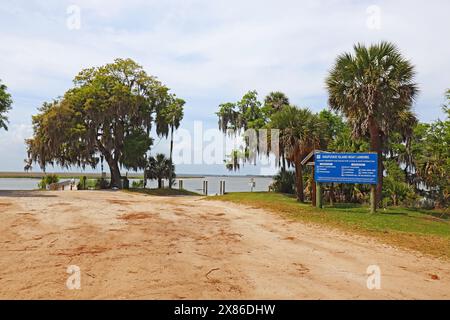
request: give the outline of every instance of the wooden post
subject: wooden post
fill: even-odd
[[[182,190],[183,188],[184,181],[183,180],[179,180],[179,190]]]
[[[203,191],[204,195],[208,195],[208,181],[204,180],[206,181],[203,181]]]
[[[312,191],[311,198],[312,206],[315,207],[316,205],[316,200],[317,194],[315,178],[315,168],[316,167],[312,166],[312,178],[313,176]]]
[[[376,202],[376,185],[372,184],[370,187],[370,212],[372,213],[376,213],[377,206]]]
[[[219,195],[224,195],[225,193],[225,182],[224,180],[220,180]]]
[[[251,178],[250,184],[251,190],[251,192],[253,192],[256,185],[256,183],[254,179],[255,178]]]
[[[316,182],[316,207],[319,208],[323,208],[322,199],[322,191],[321,184],[318,182]]]

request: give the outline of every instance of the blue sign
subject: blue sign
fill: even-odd
[[[317,152],[315,155],[315,182],[332,183],[367,184],[378,184],[378,155],[375,153],[333,153]]]

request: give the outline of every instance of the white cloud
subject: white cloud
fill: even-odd
[[[415,110],[423,120],[430,121],[439,115],[444,90],[450,86],[447,72],[450,68],[450,46],[447,40],[450,23],[448,17],[450,3],[446,0],[437,0],[432,3],[420,1],[377,1],[357,2],[348,0],[310,1],[231,1],[202,1],[198,0],[182,1],[107,0],[39,1],[16,1],[0,8],[0,14],[6,18],[0,21],[0,76],[16,97],[35,96],[34,108],[29,108],[27,117],[13,118],[14,124],[29,125],[36,106],[44,100],[49,100],[63,94],[78,71],[85,67],[100,65],[111,61],[116,57],[131,57],[143,65],[148,72],[157,76],[181,97],[189,97],[186,113],[186,119],[203,119],[216,111],[217,104],[229,100],[237,100],[246,90],[255,89],[263,95],[273,90],[284,90],[295,104],[304,106],[306,101],[313,103],[312,108],[318,110],[326,105],[326,92],[324,88],[324,79],[337,54],[351,50],[354,42],[368,43],[387,40],[397,43],[404,54],[416,64],[421,93]],[[66,7],[72,3],[81,7],[82,26],[80,31],[71,31],[66,28]],[[381,7],[381,27],[378,31],[367,28],[367,9],[371,4]]]

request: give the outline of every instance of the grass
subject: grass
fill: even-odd
[[[394,245],[439,257],[450,258],[450,218],[448,214],[429,210],[419,210],[396,207],[382,210],[375,214],[370,214],[367,206],[348,204],[340,204],[333,207],[327,207],[323,209],[317,209],[308,204],[298,203],[294,197],[282,194],[262,192],[260,193],[232,193],[222,196],[210,197],[211,200],[228,201],[257,208],[266,209],[289,219],[332,227],[356,234],[374,237],[387,244]]]
[[[162,189],[146,189],[136,188],[132,188],[128,190],[123,190],[126,192],[139,193],[154,196],[197,196],[200,194],[189,191],[182,189],[183,190],[177,189],[170,189],[166,188]]]

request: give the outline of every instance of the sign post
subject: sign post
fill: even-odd
[[[316,207],[319,208],[323,208],[322,199],[323,198],[322,196],[321,183],[317,182],[316,183]]]
[[[376,199],[376,185],[371,185],[370,200],[370,205],[371,213],[376,213],[377,202]]]
[[[375,214],[376,208],[376,186],[378,183],[378,155],[375,153],[343,153],[321,152],[316,152],[315,156],[314,175],[317,188],[316,201],[317,207],[322,207],[321,194],[321,183],[337,183],[360,184],[371,184],[371,212]]]

